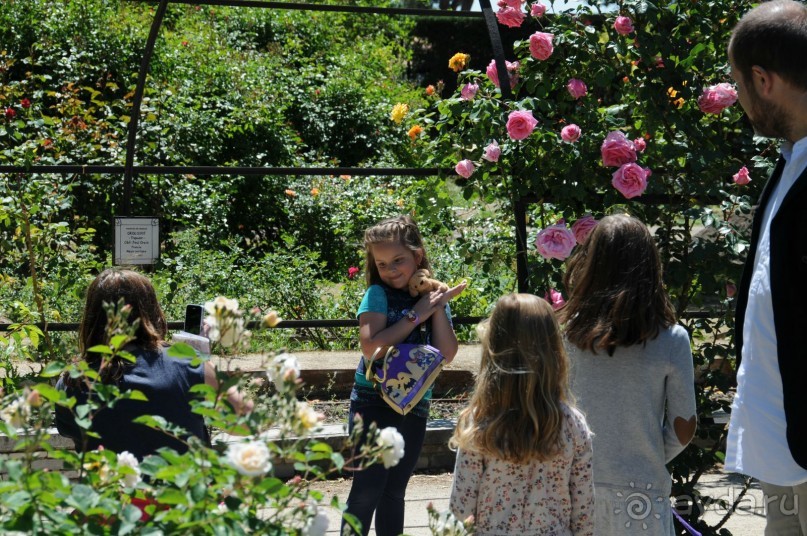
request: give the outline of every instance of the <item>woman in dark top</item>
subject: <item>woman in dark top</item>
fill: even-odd
[[[79,347],[81,358],[99,373],[99,381],[105,384],[115,384],[121,392],[136,390],[142,392],[148,400],[121,399],[109,406],[101,408],[92,418],[91,430],[100,436],[91,438],[77,425],[74,413],[66,407],[56,406],[56,423],[59,433],[74,440],[76,450],[96,450],[100,446],[115,452],[129,451],[139,459],[154,453],[161,447],[168,447],[182,453],[187,450],[186,440],[193,436],[209,444],[209,437],[203,418],[191,411],[191,387],[204,382],[217,387],[216,371],[209,361],[192,367],[190,360],[169,357],[166,352],[167,323],[149,278],[131,270],[107,269],[95,278],[89,287],[83,315],[79,330]],[[121,298],[130,310],[128,317],[129,325],[137,323],[134,338],[124,349],[135,357],[134,364],[118,356],[105,360],[103,354],[88,351],[95,345],[109,345],[109,325],[104,303],[117,304]],[[72,378],[64,372],[56,386],[77,398],[77,406],[87,403],[92,381],[85,377]],[[142,415],[158,416],[186,431],[178,438],[132,421]],[[238,412],[250,411],[251,403],[245,403],[237,391],[233,390],[228,393],[230,402]]]

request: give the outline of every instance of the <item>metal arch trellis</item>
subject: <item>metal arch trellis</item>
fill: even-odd
[[[294,175],[298,176],[347,174],[360,176],[379,175],[441,176],[455,174],[454,169],[436,168],[413,168],[331,167],[307,168],[281,167],[163,166],[136,166],[134,161],[140,112],[148,73],[154,48],[168,4],[183,4],[299,10],[442,17],[479,18],[479,12],[437,10],[417,8],[387,8],[363,6],[347,6],[251,0],[159,0],[141,61],[128,130],[125,165],[79,165],[27,166],[0,165],[0,173],[35,174],[124,174],[123,211],[125,216],[131,212],[132,183],[137,174],[168,175],[194,174],[199,175]],[[486,23],[500,79],[503,100],[512,100],[513,96],[506,67],[503,48],[496,20],[489,0],[480,0],[481,13]],[[525,208],[528,201],[518,199],[514,205],[517,246],[518,287],[521,292],[527,291],[526,231]],[[282,321],[278,327],[291,328],[318,327],[352,327],[358,324],[355,320],[333,320]],[[37,323],[50,331],[75,331],[79,325],[74,323]],[[458,324],[471,324],[480,322],[481,317],[457,317],[454,321]],[[169,322],[169,329],[182,329],[182,322]],[[7,331],[12,325],[0,324],[0,331]]]
[[[153,50],[168,4],[181,4],[280,9],[440,17],[479,18],[480,12],[434,10],[418,8],[389,8],[358,6],[347,6],[252,0],[141,0],[159,2],[154,18],[141,62],[128,131],[125,165],[80,165],[26,166],[0,165],[0,173],[12,173],[25,175],[40,174],[124,174],[124,193],[123,206],[124,214],[130,214],[132,183],[137,174],[166,175],[250,175],[254,176],[281,175],[311,176],[318,175],[394,176],[398,175],[421,176],[441,176],[457,174],[452,168],[414,168],[328,167],[308,168],[288,167],[184,166],[136,166],[134,162],[140,111]],[[528,292],[528,276],[526,231],[526,206],[540,201],[528,194],[513,200],[513,208],[516,234],[518,291]],[[501,84],[502,101],[510,101],[513,97],[497,22],[489,0],[479,0],[482,14],[487,27]],[[317,320],[287,320],[280,323],[280,328],[313,328],[354,327],[358,324],[356,320],[321,319]],[[36,325],[51,331],[74,331],[79,328],[77,323],[37,323]],[[707,318],[715,316],[709,311],[688,311],[683,315],[688,318]],[[480,321],[482,317],[456,317],[455,324],[472,324]],[[650,196],[643,199],[644,203],[669,201],[669,196]],[[169,329],[182,329],[182,322],[169,322]],[[14,324],[0,324],[0,332],[9,330]]]
[[[131,211],[132,182],[137,174],[168,175],[179,175],[183,174],[206,175],[336,175],[348,174],[360,176],[377,175],[443,176],[457,174],[453,169],[439,168],[413,168],[331,167],[307,168],[284,167],[156,166],[137,166],[134,162],[141,105],[154,48],[168,4],[185,4],[291,10],[299,10],[438,17],[479,18],[480,12],[405,8],[334,5],[252,0],[159,0],[141,61],[128,129],[125,165],[0,166],[0,173],[45,174],[124,174],[122,215],[129,215]],[[501,40],[496,19],[489,0],[479,0],[481,9],[491,42],[494,58],[501,82],[500,86],[503,102],[513,98]],[[530,201],[518,198],[513,205],[516,234],[517,276],[519,292],[527,292],[528,271],[526,236],[526,207]]]

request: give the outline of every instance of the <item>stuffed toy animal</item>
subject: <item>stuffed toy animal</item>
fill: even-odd
[[[433,290],[438,290],[444,292],[450,288],[446,284],[431,278],[429,270],[423,269],[418,269],[411,277],[408,283],[410,295],[414,297],[424,294]]]

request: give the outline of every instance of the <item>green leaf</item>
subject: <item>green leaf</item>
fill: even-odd
[[[324,442],[317,442],[310,446],[309,449],[312,452],[325,453],[329,454],[333,452],[333,448],[328,444]]]
[[[207,488],[206,483],[200,482],[192,487],[191,492],[191,497],[193,501],[197,502],[201,502],[204,498],[206,494]]]
[[[34,386],[33,389],[46,399],[51,402],[56,402],[60,400],[64,396],[66,396],[65,393],[58,390],[48,384],[41,383]]]
[[[132,390],[125,393],[123,397],[124,398],[131,400],[144,401],[148,401],[148,399],[144,393],[138,390]]]
[[[280,491],[286,488],[288,492],[288,487],[279,479],[274,477],[270,477],[262,480],[254,486],[256,491],[267,494],[272,495],[278,495]]]
[[[119,349],[123,346],[130,337],[124,334],[120,334],[122,335],[117,335],[113,336],[110,340],[110,345],[112,348]]]
[[[52,362],[47,364],[43,371],[41,372],[41,376],[45,378],[49,378],[57,376],[64,370],[64,364],[57,362]]]
[[[187,496],[180,490],[171,488],[164,488],[157,493],[157,499],[159,503],[170,505],[188,505],[189,503]]]
[[[168,355],[175,358],[192,359],[197,357],[197,353],[195,349],[189,345],[185,343],[180,342],[176,342],[169,347],[167,351]]]

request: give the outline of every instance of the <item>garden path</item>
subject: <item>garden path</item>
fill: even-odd
[[[438,474],[415,474],[410,481],[407,492],[406,507],[405,534],[413,536],[430,536],[426,507],[431,502],[439,512],[447,510],[452,480],[452,473],[447,472]],[[737,512],[730,517],[723,527],[727,529],[735,536],[758,536],[764,533],[765,519],[762,507],[762,492],[755,482],[740,504]],[[715,472],[704,475],[700,478],[699,491],[733,502],[742,488],[742,478],[738,475]],[[312,487],[324,493],[324,498],[327,503],[334,495],[344,502],[349,492],[351,482],[349,478],[316,483]],[[328,506],[329,525],[327,534],[334,535],[339,534],[340,518],[339,512]],[[713,506],[707,510],[704,519],[710,525],[718,524],[725,514],[725,510]],[[375,534],[372,528],[370,534]]]

